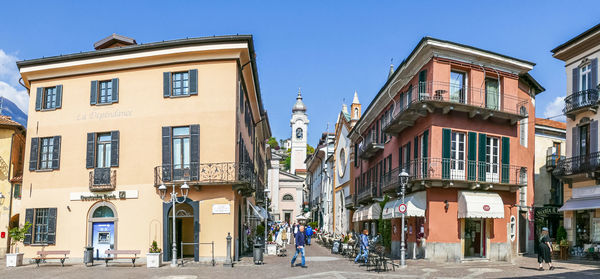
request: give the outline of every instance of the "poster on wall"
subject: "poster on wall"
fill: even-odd
[[[567,217],[565,217],[563,221],[564,223],[564,228],[567,229],[571,229],[572,227],[572,225],[571,218]]]

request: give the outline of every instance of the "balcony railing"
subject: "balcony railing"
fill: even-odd
[[[500,164],[476,161],[447,159],[448,158],[421,158],[410,162],[407,166],[409,176],[409,181],[422,180],[443,180],[451,182],[457,181],[496,184],[500,184],[521,186],[527,184],[527,168],[508,164]]]
[[[362,187],[360,187],[358,192],[357,199],[357,203],[363,203],[371,201],[371,200],[379,195],[377,193],[378,191],[376,182],[368,182],[367,184]]]
[[[346,196],[345,199],[345,207],[348,208],[353,208],[355,204],[355,195],[349,194],[351,195]]]
[[[560,160],[564,160],[565,158],[565,156],[558,155],[554,154],[550,154],[552,155],[547,155],[546,162],[546,168],[549,172],[550,171],[556,168]]]
[[[257,180],[257,176],[254,171],[252,163],[220,162],[222,163],[207,163],[183,165],[174,165],[168,164],[155,167],[154,173],[155,181],[155,186],[165,183],[171,183],[181,181],[186,181],[191,185],[219,185],[224,184],[243,185],[256,187]]]
[[[466,112],[472,117],[476,115],[480,115],[485,119],[492,117],[504,119],[509,119],[514,122],[526,117],[528,113],[526,109],[528,103],[528,99],[520,98],[516,96],[516,92],[506,92],[502,93],[483,88],[460,86],[447,82],[432,81],[428,82],[422,82],[417,86],[412,88],[408,91],[403,92],[392,113],[392,117],[385,119],[382,125],[385,132],[390,133],[397,133],[408,127],[413,125],[417,118],[424,116],[428,113],[432,113],[436,109],[442,109],[443,113],[447,113],[452,110]]]
[[[594,88],[573,93],[565,98],[565,107],[563,111],[567,116],[571,116],[575,113],[582,109],[587,108],[597,108],[599,99],[598,98],[598,90]]]
[[[583,155],[567,158],[560,159],[557,164],[557,167],[553,171],[554,175],[562,177],[585,173],[594,172],[600,170],[600,152],[596,152],[588,155]]]
[[[369,132],[361,143],[359,149],[359,157],[363,159],[367,159],[370,158],[376,154],[384,148],[384,144],[379,142],[376,133]]]
[[[400,168],[396,168],[391,171],[384,174],[382,181],[382,192],[394,192],[396,191],[398,186],[399,186],[399,178]]]
[[[89,172],[89,188],[91,192],[100,191],[111,191],[115,190],[116,186],[116,170],[112,170],[109,168],[96,168]]]

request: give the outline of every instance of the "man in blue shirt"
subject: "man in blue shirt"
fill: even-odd
[[[311,245],[311,237],[313,233],[313,229],[312,228],[310,225],[308,225],[306,231],[307,241],[307,245]]]
[[[301,254],[301,266],[302,268],[306,268],[305,261],[305,248],[304,250],[305,243],[306,238],[303,225],[301,225],[300,224],[298,233],[295,236],[295,243],[296,251],[291,261],[291,267],[294,267],[294,263],[299,253]]]
[[[364,258],[364,262],[367,263],[368,259],[368,251],[369,247],[368,238],[368,230],[363,230],[363,233],[360,235],[358,240],[360,245],[360,251],[361,251],[357,256],[354,261],[356,264],[360,257]]]

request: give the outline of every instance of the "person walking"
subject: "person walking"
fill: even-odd
[[[305,245],[311,245],[311,237],[313,234],[313,230],[311,226],[309,225],[308,224],[306,231],[307,240],[307,244]]]
[[[294,223],[294,225],[293,232],[295,238],[298,232],[298,224]]]
[[[291,227],[288,225],[286,228],[287,240],[287,244],[289,245],[291,241]]]
[[[360,244],[360,252],[355,259],[354,262],[357,263],[360,258],[364,258],[365,265],[367,263],[368,259],[368,251],[369,247],[368,238],[368,230],[364,229],[358,240]]]
[[[305,233],[304,226],[300,225],[298,233],[295,236],[295,244],[296,250],[294,255],[291,261],[291,267],[294,267],[294,264],[298,254],[301,254],[301,266],[302,268],[306,268],[305,261],[305,246],[306,238]]]
[[[551,261],[551,257],[552,249],[550,239],[548,235],[549,234],[548,229],[549,228],[543,227],[539,241],[539,245],[538,258],[539,268],[538,270],[542,271],[544,270],[543,265],[544,260],[549,266],[549,270],[553,270],[554,268]]]

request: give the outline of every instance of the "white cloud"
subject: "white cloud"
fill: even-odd
[[[20,75],[16,66],[17,57],[6,53],[0,48],[0,96],[7,98],[16,104],[23,112],[27,113],[29,98],[26,90],[18,83]]]
[[[14,87],[3,81],[0,81],[0,96],[4,97],[10,100],[16,104],[25,114],[28,114],[28,108],[29,96],[26,90],[18,90]]]
[[[547,105],[544,111],[544,117],[547,118],[553,117],[552,120],[560,121],[565,122],[566,120],[565,116],[561,114],[563,114],[563,109],[565,105],[564,100],[564,98],[560,97],[556,97],[554,100]]]

